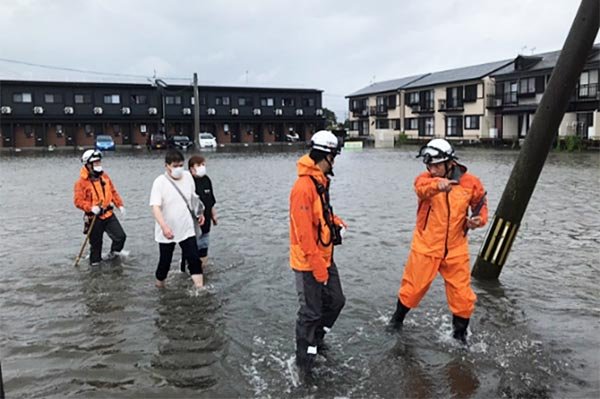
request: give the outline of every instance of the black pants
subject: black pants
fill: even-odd
[[[103,235],[105,231],[111,240],[112,240],[111,251],[115,252],[119,252],[123,249],[126,238],[126,235],[121,225],[114,214],[106,219],[101,219],[97,217],[90,235],[90,263],[101,262],[101,255],[103,240]]]
[[[179,245],[182,250],[182,256],[186,261],[191,275],[199,274],[203,273],[200,259],[196,242],[196,237],[192,236],[180,242]],[[158,266],[155,275],[157,280],[161,281],[165,280],[169,272],[175,247],[175,243],[159,243],[159,248],[160,256]]]
[[[345,304],[345,297],[343,293],[338,271],[336,265],[332,264],[328,269],[329,277],[327,285],[317,282],[311,272],[295,271],[296,287],[300,305],[296,325],[296,357],[305,357],[316,352],[316,346],[323,338],[326,332],[333,326]]]

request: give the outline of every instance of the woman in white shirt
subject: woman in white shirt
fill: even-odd
[[[169,271],[176,242],[181,247],[184,258],[187,262],[191,277],[196,287],[203,287],[203,272],[196,242],[196,231],[198,227],[193,223],[203,224],[204,218],[201,212],[196,222],[191,209],[192,197],[196,196],[194,180],[190,173],[184,170],[184,158],[180,151],[170,149],[165,156],[165,173],[155,179],[152,188],[150,198],[150,204],[156,222],[155,227],[155,239],[159,244],[160,259],[155,274],[157,287],[163,288]]]

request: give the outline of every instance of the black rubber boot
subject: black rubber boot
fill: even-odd
[[[404,319],[406,315],[411,309],[403,305],[398,298],[396,310],[391,319],[389,325],[393,330],[399,330],[402,328]]]
[[[453,315],[453,321],[452,319],[453,329],[453,338],[458,340],[465,344],[467,343],[466,339],[467,335],[467,328],[469,324],[470,319],[466,318],[458,317],[460,316]]]
[[[329,351],[330,347],[324,342],[325,332],[321,327],[320,329],[318,329],[315,335],[316,335],[317,347],[318,354],[320,354],[324,356],[326,356],[326,352]]]

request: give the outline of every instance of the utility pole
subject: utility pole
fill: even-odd
[[[598,32],[600,20],[600,0],[582,0],[576,16],[552,74],[546,90],[536,111],[534,119],[508,181],[488,232],[473,269],[472,274],[475,278],[493,280],[498,278],[509,253],[529,201],[532,195],[548,154],[577,82],[592,48],[594,39]]]
[[[0,363],[0,399],[4,399],[5,397],[5,395],[3,385],[3,381],[1,365]]]
[[[199,120],[199,105],[200,107],[198,84],[197,73],[194,73],[193,77],[194,107],[194,134],[193,139],[194,147],[198,150],[199,142],[200,123]]]

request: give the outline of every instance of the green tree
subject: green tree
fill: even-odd
[[[323,108],[323,115],[326,121],[326,125],[328,129],[337,127],[337,120],[336,116],[334,112],[326,108]]]

